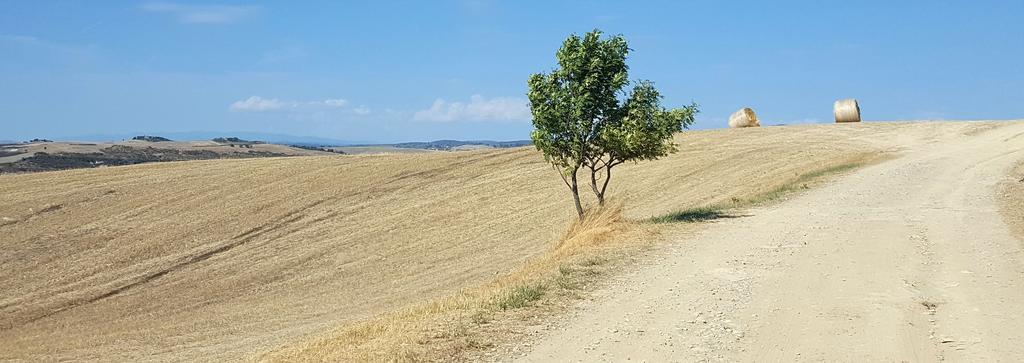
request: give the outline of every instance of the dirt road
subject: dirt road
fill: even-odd
[[[597,293],[597,298],[584,304],[573,317],[542,335],[524,361],[916,361],[1024,361],[1024,309],[1024,258],[1020,241],[1013,237],[998,213],[993,190],[1013,164],[1024,157],[1024,124],[1019,122],[966,137],[950,134],[927,140],[908,140],[900,157],[875,165],[776,206],[748,210],[739,217],[720,220],[697,236],[678,236],[651,262]]]

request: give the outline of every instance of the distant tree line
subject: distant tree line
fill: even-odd
[[[218,143],[231,144],[266,144],[262,141],[254,141],[246,140],[235,137],[218,137],[211,140]]]
[[[293,144],[288,146],[292,147],[307,150],[328,152],[342,154],[346,154],[344,151],[330,147],[326,146],[300,145],[302,144]]]
[[[134,136],[131,140],[151,142],[168,142],[173,140],[170,140],[170,139],[158,136],[142,135],[138,136]]]

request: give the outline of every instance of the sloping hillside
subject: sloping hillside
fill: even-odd
[[[317,148],[301,148],[283,145],[241,140],[237,138],[220,138],[215,141],[172,141],[156,136],[139,136],[134,139],[116,142],[53,142],[48,140],[35,142],[0,145],[0,173],[19,173],[130,165],[153,162],[266,157],[330,155],[333,153]]]
[[[0,359],[217,360],[245,358],[340,325],[478,284],[511,270],[544,251],[573,215],[567,192],[555,172],[530,148],[452,153],[334,157],[305,157],[173,162],[122,167],[0,176],[0,355]],[[687,132],[677,136],[681,152],[659,161],[624,166],[616,176],[611,193],[626,200],[627,215],[638,218],[769,190],[803,172],[881,151],[899,151],[899,146],[998,126],[994,123],[878,123],[855,125],[823,125]]]

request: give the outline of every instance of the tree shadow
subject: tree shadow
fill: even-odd
[[[691,223],[718,220],[719,219],[726,219],[747,217],[748,215],[731,213],[723,208],[709,207],[699,207],[679,211],[651,218],[649,221],[653,223]]]

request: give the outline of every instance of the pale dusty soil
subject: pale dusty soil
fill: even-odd
[[[583,303],[566,321],[556,324],[523,348],[531,351],[521,361],[907,361],[1024,361],[1024,315],[1019,306],[1024,299],[1024,257],[1021,244],[1001,216],[996,185],[1005,181],[1013,165],[1024,159],[1024,123],[1014,122],[999,128],[967,133],[947,132],[917,141],[907,132],[901,156],[862,170],[776,206],[750,209],[743,218],[724,219],[694,236],[683,232],[669,241],[652,260],[598,292],[595,300]]]
[[[1021,161],[1000,184],[998,197],[1000,202],[1001,211],[1005,221],[1020,240],[1024,244],[1024,161]]]
[[[405,155],[276,158],[183,162],[0,176],[0,359],[39,360],[223,361],[251,358],[284,345],[302,341],[333,328],[483,284],[548,251],[573,214],[562,182],[534,149],[515,149]],[[802,173],[880,152],[905,152],[928,144],[941,151],[943,143],[1011,124],[1009,123],[884,123],[849,125],[821,125],[687,132],[676,136],[681,152],[659,161],[621,167],[610,193],[626,201],[627,216],[641,218],[770,190]],[[787,220],[744,232],[755,237]],[[727,221],[743,225],[756,218]]]

